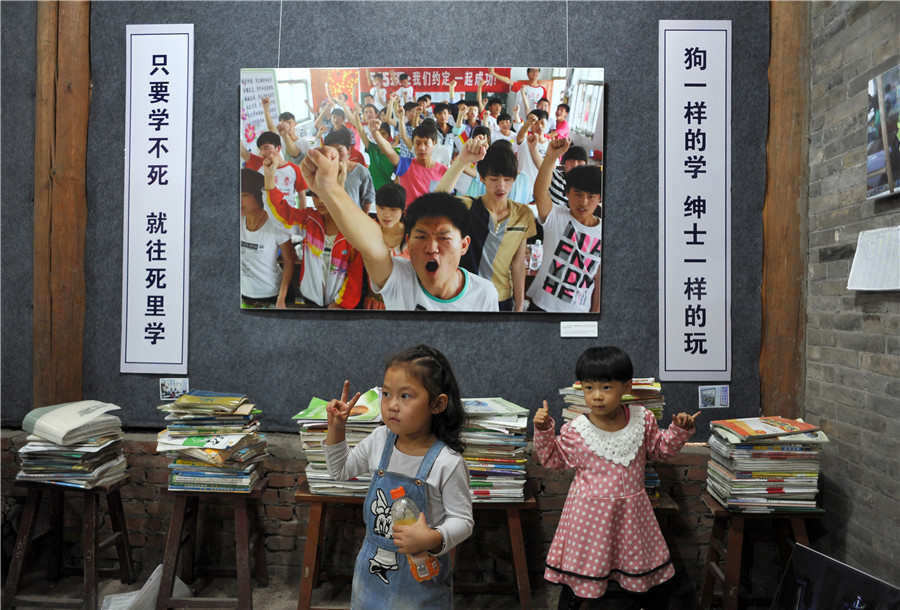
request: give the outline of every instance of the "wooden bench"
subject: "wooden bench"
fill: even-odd
[[[261,527],[251,521],[248,509],[252,503],[258,506],[262,495],[269,483],[265,477],[258,481],[250,492],[195,491],[185,490],[163,490],[163,496],[174,497],[175,503],[168,533],[156,610],[188,607],[252,609],[252,591],[251,576],[255,574],[262,584],[268,585],[268,573]],[[223,497],[233,503],[236,551],[236,568],[195,567],[194,558],[199,500]],[[211,576],[237,576],[238,598],[182,598],[172,597],[176,568],[182,547],[184,551],[179,576],[186,583],[192,583],[196,575]],[[255,558],[255,566],[251,570],[251,557]],[[251,536],[251,528],[256,530],[255,536]]]
[[[95,610],[99,607],[98,590],[98,575],[118,574],[123,585],[133,583],[136,578],[128,539],[120,490],[129,480],[128,475],[123,475],[120,479],[108,484],[86,489],[62,486],[47,482],[23,480],[14,482],[18,486],[27,488],[27,496],[15,548],[0,605],[4,610],[16,606],[60,608],[82,608],[86,610]],[[49,563],[48,567],[50,580],[58,580],[62,572],[69,571],[59,563],[62,556],[64,493],[82,496],[84,501],[83,526],[83,599],[53,599],[36,596],[18,596],[22,575],[32,543],[38,514],[44,492],[49,495],[50,535]],[[119,564],[118,568],[100,569],[98,563],[100,552],[112,545],[116,546]],[[100,495],[105,495],[112,534],[101,541],[99,537],[100,527]]]
[[[723,585],[723,610],[737,610],[739,603],[739,594],[742,556],[744,551],[744,537],[746,521],[751,520],[768,519],[773,520],[778,532],[778,542],[781,552],[781,562],[782,570],[786,566],[792,547],[788,538],[792,537],[794,542],[809,546],[805,523],[807,518],[821,518],[823,511],[813,510],[806,512],[762,513],[744,513],[731,511],[724,507],[708,493],[703,493],[702,500],[712,513],[714,520],[703,576],[699,608],[703,610],[711,607],[715,585],[717,581]],[[772,600],[767,598],[753,601],[767,606]],[[757,540],[752,537],[747,539],[751,544]]]
[[[329,505],[338,504],[363,505],[365,497],[351,496],[331,496],[310,493],[308,482],[305,475],[299,475],[298,480],[298,489],[294,497],[295,501],[310,504],[309,521],[302,565],[300,592],[298,602],[298,610],[317,610],[310,605],[313,588],[318,586],[321,580],[338,579],[320,572],[321,552],[324,539],[326,510]],[[521,524],[520,511],[535,508],[536,501],[526,489],[526,496],[524,502],[474,502],[474,511],[497,510],[505,511],[513,560],[515,583],[465,583],[454,581],[454,590],[458,592],[517,593],[523,610],[530,610],[532,606],[531,593]]]

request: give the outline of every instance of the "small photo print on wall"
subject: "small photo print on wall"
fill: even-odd
[[[341,310],[522,311],[599,314],[603,204],[604,69],[600,68],[474,67],[381,67],[246,69],[241,71],[240,147],[241,218],[240,233],[241,308],[260,310],[337,309]]]
[[[189,378],[160,378],[160,400],[172,401],[189,391]]]
[[[722,385],[718,386],[699,386],[699,406],[701,409],[714,408],[727,408],[729,405],[729,385]]]

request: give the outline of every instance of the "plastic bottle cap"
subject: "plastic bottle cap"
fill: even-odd
[[[390,491],[391,497],[395,500],[406,495],[405,490],[401,485],[401,487],[395,488]]]

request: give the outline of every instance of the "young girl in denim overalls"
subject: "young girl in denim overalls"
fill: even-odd
[[[447,553],[471,534],[473,525],[472,505],[467,467],[461,455],[464,445],[459,436],[466,420],[457,383],[447,360],[438,350],[421,345],[400,353],[388,362],[382,387],[381,412],[384,424],[350,451],[345,439],[345,425],[360,393],[349,400],[349,381],[345,381],[341,397],[328,403],[328,431],[324,444],[329,474],[337,480],[346,480],[371,471],[372,479],[363,508],[367,535],[356,561],[353,579],[351,607],[355,610],[368,608],[397,609],[453,608],[452,567]],[[418,523],[393,527],[391,520],[391,490],[401,486],[422,511]],[[406,555],[427,552],[437,558],[440,568],[438,575],[421,582],[414,579]]]

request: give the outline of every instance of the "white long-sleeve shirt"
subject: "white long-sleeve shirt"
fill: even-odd
[[[474,525],[472,502],[469,487],[468,469],[462,456],[445,446],[437,457],[426,480],[428,500],[426,510],[428,526],[441,532],[445,542],[440,554],[444,554],[470,536]],[[323,444],[329,475],[338,480],[347,480],[364,473],[375,472],[378,468],[389,430],[386,426],[380,426],[351,450],[346,441],[332,445]],[[391,455],[388,471],[414,477],[424,457],[407,455],[394,448]]]

